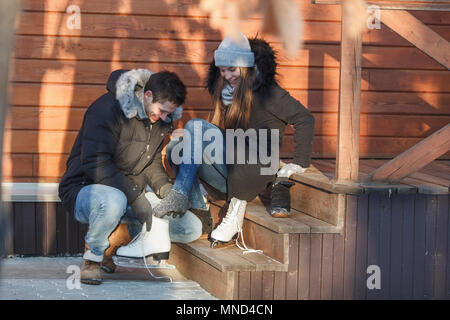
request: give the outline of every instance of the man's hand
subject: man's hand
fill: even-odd
[[[164,198],[168,195],[171,190],[173,186],[171,183],[167,183],[169,184],[166,184],[159,189],[159,194],[160,198]]]
[[[306,168],[302,168],[301,166],[296,164],[295,164],[292,163],[284,165],[279,171],[278,170],[277,177],[282,178],[289,178],[292,174],[296,173],[300,173],[299,174],[306,172]]]
[[[136,199],[131,205],[131,208],[136,219],[143,224],[146,223],[146,227],[147,231],[150,231],[152,223],[152,221],[153,211],[151,206],[150,203],[145,196],[145,189]]]

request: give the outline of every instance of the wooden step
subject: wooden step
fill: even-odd
[[[277,261],[264,254],[256,253],[245,253],[235,245],[231,245],[223,248],[211,248],[209,240],[204,239],[199,239],[199,240],[186,244],[176,244],[180,247],[206,262],[218,270],[223,272],[230,271],[287,271],[287,265]]]
[[[275,232],[288,234],[293,233],[342,233],[342,227],[334,225],[313,217],[313,216],[306,214],[294,209],[291,209],[291,213],[289,218],[275,218],[271,217],[266,208],[258,198],[248,204],[245,218],[255,222]]]

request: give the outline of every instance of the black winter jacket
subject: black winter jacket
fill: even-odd
[[[107,86],[108,92],[96,100],[86,111],[81,128],[76,139],[66,164],[66,169],[59,186],[59,196],[65,209],[73,214],[77,195],[82,187],[91,184],[101,184],[114,187],[124,192],[130,205],[143,190],[147,184],[156,192],[164,185],[171,182],[163,166],[161,152],[164,146],[164,137],[169,134],[172,128],[171,121],[173,117],[180,118],[181,106],[170,116],[169,124],[159,120],[152,125],[146,114],[142,103],[143,89],[152,73],[145,69],[135,69],[133,70],[118,70],[113,72],[108,79]]]
[[[279,150],[281,150],[282,140],[286,125],[293,125],[295,130],[294,137],[295,150],[293,156],[293,162],[305,168],[309,167],[314,133],[314,118],[309,110],[287,92],[279,86],[275,78],[277,65],[274,52],[267,42],[261,39],[249,39],[251,48],[255,55],[255,62],[259,72],[255,82],[254,95],[255,103],[250,115],[249,128],[258,130],[262,129],[279,129]],[[261,168],[266,167],[262,163],[252,164],[238,164],[228,164],[228,173],[227,184],[228,192],[226,196],[228,200],[234,197],[243,200],[251,201],[266,188],[269,183],[275,181],[276,175],[261,174]],[[210,65],[207,82],[207,88],[212,96],[220,73],[213,60]],[[215,194],[216,198],[225,198],[221,194]],[[246,149],[247,154],[249,146],[247,140]],[[211,188],[205,186],[207,190],[211,192]],[[238,151],[235,146],[235,155]],[[270,146],[270,141],[266,142]]]

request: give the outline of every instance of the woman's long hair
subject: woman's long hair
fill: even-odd
[[[226,107],[222,101],[222,91],[227,81],[220,75],[219,78],[214,89],[213,98],[213,104],[215,107],[212,118],[210,120],[211,123],[223,129],[239,129],[247,130],[249,124],[250,114],[252,110],[254,102],[253,89],[255,78],[255,72],[254,68],[250,68],[240,67],[240,81],[234,92],[231,105]]]

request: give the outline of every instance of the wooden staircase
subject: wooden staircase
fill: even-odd
[[[328,234],[342,233],[343,225],[337,214],[337,199],[333,199],[339,195],[324,190],[316,189],[305,193],[303,182],[293,180],[297,184],[291,189],[292,207],[290,218],[271,218],[263,202],[264,198],[258,198],[248,204],[243,226],[244,241],[249,248],[263,250],[263,253],[244,253],[235,245],[222,248],[211,248],[208,240],[203,239],[187,244],[173,244],[169,262],[176,265],[178,270],[186,277],[198,282],[201,286],[212,294],[221,299],[272,298],[264,296],[265,282],[269,282],[273,289],[275,278],[283,278],[290,272],[290,248],[292,244],[290,240],[290,235],[297,234]],[[210,202],[210,209],[213,220],[217,221],[219,212],[224,202]],[[319,208],[312,206],[304,207],[304,203],[310,203],[312,200]],[[262,279],[264,275],[269,275],[269,279]]]

